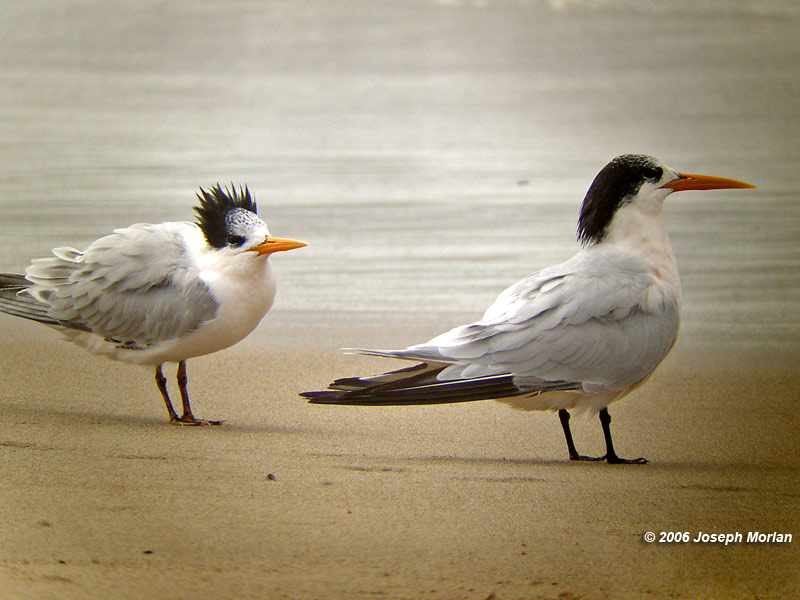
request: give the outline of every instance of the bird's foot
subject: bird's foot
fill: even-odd
[[[634,459],[625,459],[615,455],[611,456],[602,457],[610,464],[644,464],[648,463],[648,460],[642,457]]]
[[[601,461],[606,460],[606,456],[595,457],[582,455],[578,454],[573,454],[575,455],[570,455],[570,461]]]
[[[574,455],[570,455],[570,461],[592,461],[594,462],[605,461],[611,464],[645,464],[649,461],[642,457],[635,459],[627,459],[621,458],[615,455],[606,455],[595,457],[576,454]]]
[[[182,426],[203,426],[220,425],[225,421],[217,420],[209,420],[199,419],[191,415],[185,415],[179,418],[170,419],[171,424]]]

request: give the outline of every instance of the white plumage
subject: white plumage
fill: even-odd
[[[599,411],[607,443],[606,461],[618,463],[647,461],[619,459],[612,446],[607,406],[645,381],[672,348],[678,334],[681,288],[676,261],[662,217],[663,200],[672,192],[685,189],[715,189],[753,186],[734,180],[676,172],[655,159],[640,155],[624,155],[613,160],[598,174],[584,201],[579,222],[579,237],[586,246],[570,260],[530,275],[501,293],[479,321],[452,329],[424,343],[401,350],[357,350],[367,354],[420,361],[424,364],[374,377],[339,379],[327,391],[303,393],[311,402],[341,404],[424,404],[491,399],[503,401],[523,410],[559,410],[571,460],[586,460],[575,450],[568,424],[570,408]]]
[[[268,257],[272,252],[305,246],[304,242],[270,237],[266,224],[256,216],[256,205],[247,189],[229,190],[215,186],[209,193],[201,189],[198,224],[183,222],[132,225],[94,241],[83,252],[67,247],[55,248],[52,257],[33,260],[24,275],[0,275],[0,310],[42,322],[57,328],[71,341],[92,352],[117,360],[156,367],[156,379],[172,422],[183,424],[220,423],[197,419],[192,415],[185,383],[185,360],[227,348],[248,336],[273,304],[276,287]],[[171,407],[161,368],[163,362],[179,362],[179,384],[185,413],[179,418]]]

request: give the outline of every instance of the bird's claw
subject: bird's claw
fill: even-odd
[[[621,458],[617,456],[611,457],[604,457],[609,464],[647,464],[648,460],[642,457],[634,459],[627,459]]]
[[[581,455],[571,455],[569,460],[576,461],[600,461],[607,460],[605,456],[596,457]]]
[[[188,417],[184,416],[179,418],[169,420],[171,424],[182,426],[209,426],[220,425],[225,421],[217,420],[208,420],[200,419],[193,417]]]
[[[576,461],[592,461],[594,462],[605,461],[611,464],[644,464],[648,463],[647,459],[642,457],[635,459],[627,459],[621,458],[615,455],[611,456],[605,455],[596,457],[581,455],[571,455],[569,460]]]

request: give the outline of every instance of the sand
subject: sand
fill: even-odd
[[[556,415],[549,413],[524,414],[492,402],[430,407],[335,407],[307,405],[295,393],[324,385],[333,376],[372,372],[389,365],[377,359],[342,355],[337,348],[346,343],[408,343],[439,330],[433,317],[408,329],[406,314],[382,315],[379,329],[355,312],[312,316],[288,310],[272,313],[254,336],[232,349],[188,363],[196,415],[227,420],[221,427],[171,427],[148,370],[92,357],[45,328],[3,317],[0,435],[3,492],[0,496],[0,587],[3,599],[161,598],[430,599],[787,598],[800,592],[800,523],[796,354],[759,348],[720,350],[681,342],[645,387],[611,408],[617,450],[623,457],[647,456],[649,465],[629,466],[569,462]],[[645,532],[718,533],[753,532],[792,534],[791,543],[646,543]],[[602,453],[602,436],[596,418],[573,418],[576,443],[584,453]]]

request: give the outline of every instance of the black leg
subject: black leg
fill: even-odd
[[[179,361],[177,372],[177,381],[181,396],[183,408],[183,414],[178,420],[178,424],[185,425],[220,425],[223,421],[215,421],[198,419],[192,414],[187,387],[188,378],[186,371],[186,361]]]
[[[155,380],[159,390],[161,393],[167,409],[170,422],[177,422],[179,419],[171,404],[167,389],[167,381],[162,371],[161,365],[156,367],[155,376]]]
[[[577,451],[573,440],[569,424],[570,418],[569,412],[565,409],[560,409],[558,413],[567,443],[570,460],[577,461],[597,461],[604,460],[605,457],[592,457],[580,455]]]
[[[610,428],[611,417],[606,408],[604,408],[600,411],[599,416],[604,434],[607,452],[604,458],[611,464],[644,464],[648,462],[646,459],[641,457],[636,459],[624,459],[617,456],[613,446]]]

